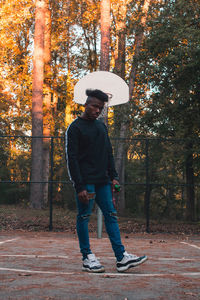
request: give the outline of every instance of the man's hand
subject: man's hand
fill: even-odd
[[[78,195],[79,201],[85,204],[88,204],[89,202],[88,192],[85,190],[84,190],[78,193]]]
[[[112,186],[116,192],[119,192],[121,188],[119,183],[118,180],[114,179],[112,182]]]
[[[115,186],[115,185],[119,185],[121,184],[117,181],[119,180],[113,179],[112,181],[112,185]]]

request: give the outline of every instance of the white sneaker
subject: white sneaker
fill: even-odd
[[[117,267],[117,271],[119,272],[123,272],[127,270],[132,267],[134,267],[145,262],[148,259],[146,255],[139,257],[135,255],[129,254],[125,251],[123,254],[123,259],[121,261],[117,261],[116,265]]]
[[[94,254],[88,254],[86,259],[84,259],[83,263],[82,270],[87,272],[100,273],[105,272],[105,271],[104,267],[103,267],[95,256]]]

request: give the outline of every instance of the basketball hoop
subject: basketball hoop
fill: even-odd
[[[109,100],[108,101],[108,106],[112,106],[121,104],[125,103],[129,101],[129,88],[125,81],[122,78],[115,74],[107,71],[97,71],[88,74],[78,81],[74,88],[74,101],[79,104],[85,104],[86,100],[86,95],[85,93],[86,89],[99,89],[101,90],[108,95]]]

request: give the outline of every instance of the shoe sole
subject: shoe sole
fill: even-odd
[[[93,269],[82,267],[82,271],[86,272],[95,273],[104,273],[105,271],[105,269],[103,268],[97,269]]]
[[[117,271],[120,272],[124,272],[133,267],[135,267],[145,262],[148,258],[147,256],[144,256],[144,258],[137,262],[134,262],[129,264],[125,266],[119,267],[117,267]]]

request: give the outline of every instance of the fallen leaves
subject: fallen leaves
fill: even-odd
[[[41,231],[49,231],[49,210],[33,210],[29,208],[25,208],[16,206],[10,206],[2,205],[0,208],[0,231],[11,231],[15,230],[40,232]],[[171,222],[161,222],[152,220],[150,223],[150,234],[161,233],[176,234],[185,238],[187,238],[186,235],[200,234],[200,227],[198,223]],[[76,234],[76,211],[71,211],[60,208],[53,208],[53,231],[60,232],[64,231],[69,233]],[[125,234],[125,238],[128,239],[130,234],[141,233],[146,233],[146,220],[142,219],[138,220],[132,217],[119,217],[119,223],[120,231]],[[89,232],[97,232],[97,218],[94,212],[90,219],[89,228]],[[165,240],[161,240],[160,243],[165,243]],[[151,240],[150,244],[154,242]],[[104,226],[103,228],[104,232],[105,230]]]

